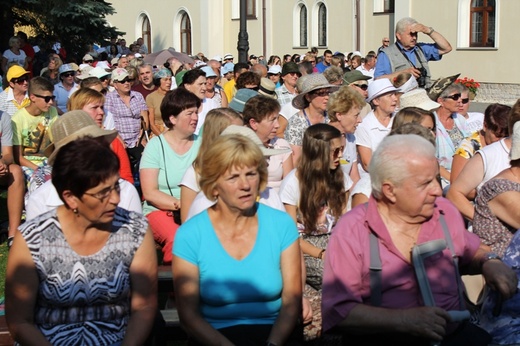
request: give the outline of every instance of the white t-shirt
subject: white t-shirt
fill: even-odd
[[[289,121],[291,117],[298,113],[300,110],[292,106],[292,102],[289,102],[281,107],[280,114],[283,117],[287,120],[287,123]]]
[[[41,185],[40,187],[30,194],[26,207],[26,219],[29,220],[55,208],[64,204],[60,198],[51,180],[50,180]],[[121,189],[120,196],[120,202],[118,206],[124,209],[142,214],[142,204],[136,189],[131,183],[123,179],[119,179]]]
[[[268,186],[275,189],[277,193],[282,182],[283,176],[283,165],[286,160],[290,159],[291,155],[291,150],[287,153],[270,156],[268,159]],[[285,139],[281,138],[275,137],[270,143],[274,149],[290,149],[290,145]]]
[[[282,203],[294,206],[298,206],[300,199],[300,192],[299,181],[296,174],[297,169],[293,169],[284,179],[280,188],[279,193]],[[344,174],[344,186],[346,192],[352,187],[353,183],[349,175]]]
[[[390,120],[388,126],[385,126],[379,122],[372,110],[362,121],[358,126],[355,132],[356,145],[364,147],[371,149],[373,153],[384,138],[390,133],[392,127],[394,116]],[[363,168],[360,161],[358,165],[361,177],[362,176],[367,173]]]
[[[355,141],[356,139],[353,134],[345,134],[345,145],[342,157],[340,161],[341,167],[345,175],[350,175],[352,167],[357,161],[357,150]]]
[[[26,58],[27,58],[26,53],[22,50],[20,50],[20,54],[18,55],[14,54],[10,49],[8,49],[4,51],[3,56],[7,61],[7,65],[5,65],[9,67],[11,63],[12,64],[14,63],[20,66],[24,67]]]
[[[181,182],[177,185],[181,186],[185,186],[196,192],[200,192],[200,187],[198,183],[198,180],[197,175],[194,169],[193,165],[190,165],[185,172],[184,176],[182,177]]]
[[[201,128],[204,123],[207,113],[211,110],[219,107],[219,106],[215,100],[207,98],[205,98],[202,102],[202,109],[200,113],[198,115],[198,119],[197,126],[195,131],[195,135],[198,135]]]
[[[468,129],[471,133],[479,131],[483,128],[484,114],[479,112],[468,112],[468,117],[466,120],[466,125]]]

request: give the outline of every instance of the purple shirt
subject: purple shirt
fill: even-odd
[[[381,308],[402,309],[423,306],[422,300],[413,267],[401,254],[392,241],[389,233],[378,212],[376,200],[371,196],[366,211],[364,205],[360,205],[343,216],[332,231],[325,259],[324,268],[322,307],[323,330],[327,331],[342,322],[357,304],[368,304],[370,293],[369,265],[370,261],[369,232],[377,234],[382,265],[382,297]],[[437,198],[433,218],[423,223],[417,241],[418,245],[436,239],[445,239],[438,215],[442,210],[451,235],[456,253],[459,257],[459,266],[463,267],[468,265],[474,257],[479,247],[480,241],[478,237],[465,229],[461,215],[449,201],[443,198]],[[446,310],[459,310],[459,296],[455,270],[449,249],[445,249],[442,254],[433,255],[425,260],[425,266],[436,305]]]
[[[128,148],[132,148],[136,146],[139,138],[139,134],[141,126],[141,112],[148,110],[146,103],[142,95],[138,92],[134,91],[130,91],[130,100],[129,107],[124,103],[117,91],[114,91],[107,94],[104,106],[104,110],[113,114],[115,128],[119,133]]]

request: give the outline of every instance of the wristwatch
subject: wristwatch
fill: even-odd
[[[435,31],[433,27],[429,27],[430,31],[427,35],[430,35]]]
[[[497,254],[493,252],[487,252],[483,257],[481,263],[482,265],[486,262],[490,260],[502,260],[500,256]]]

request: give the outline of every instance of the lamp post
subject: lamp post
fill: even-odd
[[[238,36],[238,43],[237,45],[239,62],[243,62],[248,63],[248,56],[249,46],[247,28],[247,0],[240,0],[240,30]]]

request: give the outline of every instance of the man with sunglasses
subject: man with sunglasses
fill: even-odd
[[[77,90],[78,86],[75,82],[74,79],[76,72],[71,64],[65,64],[59,67],[59,76],[60,82],[55,85],[54,91],[54,95],[56,98],[56,105],[59,116],[63,114],[67,111],[67,103],[70,96],[73,91]]]
[[[19,65],[13,65],[8,70],[6,76],[9,86],[0,93],[0,111],[6,112],[8,114],[12,117],[18,110],[27,106],[30,102],[27,91],[28,91],[29,79],[29,72]]]
[[[13,142],[13,151],[15,160],[23,169],[26,177],[30,177],[33,171],[44,164],[45,158],[44,149],[51,143],[50,128],[54,122],[58,117],[57,109],[53,106],[55,98],[53,94],[54,87],[50,81],[42,77],[34,77],[29,84],[29,92],[30,104],[26,107],[16,112],[12,118]]]
[[[452,49],[450,43],[439,33],[432,28],[419,23],[414,18],[406,17],[398,21],[396,25],[396,42],[388,47],[384,48],[378,55],[374,76],[376,79],[381,78],[386,78],[393,80],[399,72],[410,72],[418,81],[419,87],[424,88],[428,88],[432,85],[430,69],[429,70],[428,61],[437,61],[441,59],[443,55],[449,53]],[[418,43],[418,33],[422,33],[430,37],[435,43]]]
[[[366,100],[368,96],[368,82],[372,77],[364,75],[363,73],[358,70],[354,70],[344,74],[343,80],[343,84],[348,86],[357,92]],[[360,109],[360,118],[363,119],[367,114],[371,112],[371,106],[367,103]]]

